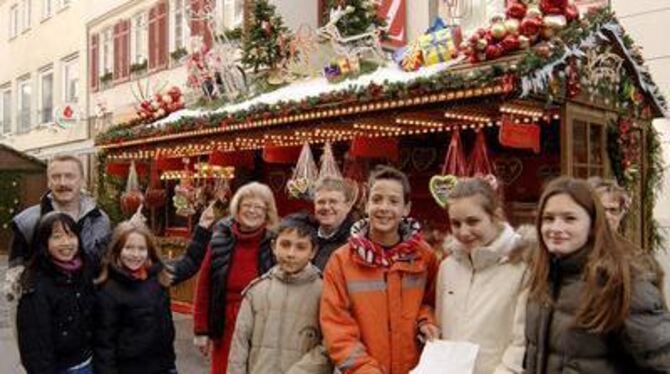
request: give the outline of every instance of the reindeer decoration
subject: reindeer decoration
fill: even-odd
[[[337,22],[343,17],[353,12],[354,8],[350,5],[343,9],[339,6],[330,10],[329,22],[317,30],[317,36],[323,40],[329,40],[336,54],[343,56],[349,59],[360,58],[366,53],[370,53],[380,61],[384,61],[384,53],[381,46],[381,38],[383,30],[380,28],[376,28],[361,34],[344,37],[341,34],[337,26]]]
[[[199,10],[189,6],[187,17],[193,22],[199,22],[203,25],[204,29],[212,35],[212,46],[208,48],[203,42],[201,36],[196,36],[192,42],[190,59],[195,61],[193,70],[200,70],[192,73],[200,75],[192,78],[191,86],[198,86],[202,88],[205,95],[209,100],[224,95],[231,100],[246,93],[248,88],[245,72],[238,62],[238,48],[226,37],[225,32],[217,36],[216,31],[221,28],[217,27],[214,6],[214,2],[205,2]]]

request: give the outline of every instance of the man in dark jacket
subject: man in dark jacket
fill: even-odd
[[[354,201],[354,197],[351,189],[347,185],[345,181],[339,178],[326,177],[318,180],[315,187],[314,208],[314,216],[318,224],[318,252],[313,261],[314,265],[323,271],[330,256],[334,250],[345,244],[349,236],[351,227],[353,223],[353,219],[350,214]]]
[[[45,194],[40,203],[24,210],[14,217],[11,224],[13,235],[9,253],[9,269],[7,273],[7,284],[16,284],[15,280],[22,271],[23,267],[33,255],[31,245],[34,229],[41,216],[51,211],[59,211],[70,215],[76,222],[81,233],[82,247],[92,262],[93,268],[97,269],[111,236],[111,230],[109,218],[97,205],[92,197],[81,192],[85,184],[83,164],[77,157],[70,155],[57,156],[51,160],[47,169],[47,175],[49,191]],[[16,286],[11,286],[6,291],[9,298],[15,295],[17,290]]]

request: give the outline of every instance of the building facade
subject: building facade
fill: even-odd
[[[81,22],[94,2],[90,0],[1,0],[0,5],[0,84],[0,142],[41,159],[48,159],[54,155],[65,152],[78,155],[85,159],[94,150],[85,116],[85,87],[82,82],[86,69],[86,47],[85,30]]]

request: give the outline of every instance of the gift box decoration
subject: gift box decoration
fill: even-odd
[[[441,30],[421,36],[418,40],[419,47],[422,52],[423,61],[426,66],[448,61],[455,57],[458,52],[458,47],[461,41],[459,37],[460,33],[457,29],[446,28]]]

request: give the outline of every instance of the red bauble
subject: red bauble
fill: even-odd
[[[503,40],[501,43],[504,52],[506,53],[514,51],[520,48],[520,41],[518,36],[514,35],[507,35]]]
[[[538,35],[541,30],[543,25],[543,21],[541,18],[537,18],[533,17],[533,18],[526,17],[521,23],[519,31],[520,31],[521,35],[527,36],[527,37],[531,38]]]
[[[576,6],[575,4],[569,4],[566,10],[565,15],[568,23],[579,19],[579,11]]]
[[[144,200],[142,193],[138,190],[130,190],[132,191],[122,194],[120,201],[121,203],[121,208],[124,214],[129,215],[135,213]]]
[[[486,58],[487,60],[491,60],[496,59],[502,56],[504,52],[503,47],[499,44],[495,44],[493,45],[489,45],[486,49]]]
[[[506,10],[506,14],[508,18],[512,18],[520,20],[524,18],[526,14],[527,8],[525,4],[517,0],[513,0],[509,2]]]
[[[546,15],[564,15],[567,9],[568,5],[568,0],[541,0],[540,4],[540,8],[542,12]]]

